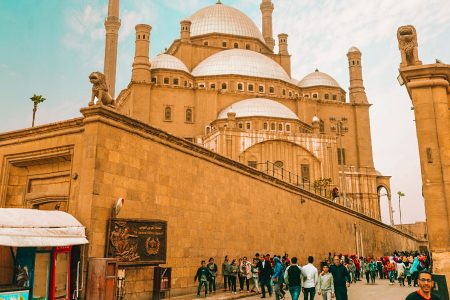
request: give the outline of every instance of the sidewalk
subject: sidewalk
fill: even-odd
[[[218,290],[214,293],[208,293],[208,297],[205,299],[218,300],[226,299],[228,300],[245,298],[255,296],[259,296],[260,298],[260,294],[252,293],[254,292],[248,293],[247,291],[243,291],[242,293],[237,292],[237,294],[232,294],[232,293],[228,291],[226,292],[222,290]],[[171,299],[178,300],[185,300],[198,299],[196,294],[195,293],[193,294],[185,295],[181,296],[171,297]],[[202,299],[206,298],[205,297],[204,292],[202,289],[201,298]]]

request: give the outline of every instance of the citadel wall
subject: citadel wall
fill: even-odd
[[[2,190],[9,189],[10,171],[8,158],[14,155],[24,158],[30,153],[47,152],[51,149],[61,149],[70,145],[71,166],[69,170],[70,185],[67,210],[86,226],[89,242],[88,257],[101,257],[105,256],[106,226],[113,204],[120,195],[126,199],[119,218],[161,219],[168,221],[168,256],[167,265],[173,267],[172,295],[192,292],[194,274],[201,260],[214,257],[220,266],[224,255],[234,258],[242,256],[252,257],[255,252],[295,256],[303,263],[309,254],[315,256],[317,261],[326,257],[329,251],[339,253],[358,253],[362,255],[381,255],[389,253],[396,249],[417,249],[417,241],[412,237],[366,216],[283,182],[237,162],[105,108],[96,106],[82,111],[84,118],[78,119],[69,126],[51,125],[53,129],[27,129],[19,132],[0,135],[0,153]],[[148,299],[152,289],[151,281],[153,272],[151,267],[134,267],[127,270],[127,291],[132,292],[126,299]],[[48,172],[59,172],[58,168],[42,160],[41,167]],[[16,201],[25,207],[25,196],[23,188],[21,193],[17,190]],[[2,202],[2,207],[9,206],[7,202]]]

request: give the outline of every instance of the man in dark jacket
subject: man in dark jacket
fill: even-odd
[[[200,298],[200,294],[202,286],[203,284],[205,288],[205,297],[207,297],[208,291],[208,283],[211,279],[211,274],[209,270],[206,266],[206,262],[202,259],[201,264],[201,265],[198,269],[196,274],[194,278],[194,284],[198,278],[199,282],[199,283],[197,291],[197,297]]]
[[[298,300],[300,294],[301,288],[302,273],[301,268],[297,263],[297,258],[293,257],[291,261],[291,264],[286,268],[284,277],[285,279],[285,283],[288,285],[292,300]]]
[[[271,276],[273,272],[273,270],[270,261],[270,256],[271,255],[267,254],[264,259],[259,262],[258,264],[259,272],[260,270],[259,279],[260,283],[262,292],[262,297],[260,298],[265,298],[265,287],[266,285],[270,298],[272,295],[272,289],[270,281],[271,281]]]
[[[350,285],[350,276],[348,271],[345,266],[342,265],[339,256],[334,256],[334,264],[330,266],[330,272],[333,276],[335,291],[336,300],[348,300],[347,291],[347,287],[351,286]]]

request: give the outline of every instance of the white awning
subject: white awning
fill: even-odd
[[[32,209],[12,208],[0,208],[0,246],[23,247],[48,247],[88,244],[85,233],[85,227],[71,215],[67,213],[59,211],[48,211]]]

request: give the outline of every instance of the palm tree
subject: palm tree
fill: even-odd
[[[29,99],[32,100],[34,104],[33,111],[32,127],[34,127],[35,120],[35,116],[37,109],[38,104],[43,102],[47,99],[42,96],[43,95],[37,95],[35,94]]]

